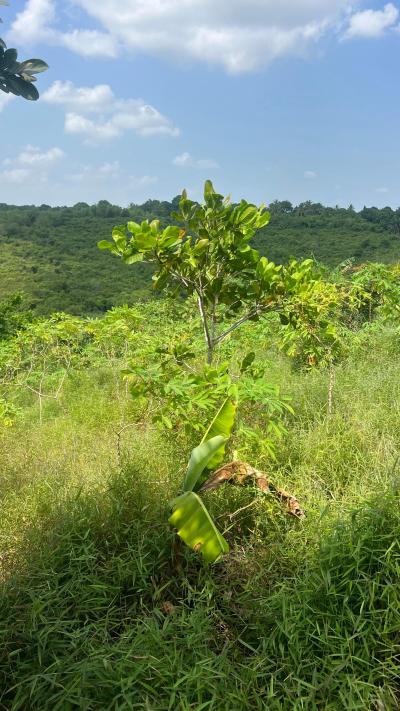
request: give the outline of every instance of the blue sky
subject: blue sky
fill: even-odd
[[[64,205],[106,199],[121,205],[153,198],[169,199],[186,187],[193,198],[200,198],[202,182],[210,176],[219,191],[259,202],[285,198],[297,202],[308,199],[335,205],[400,205],[400,95],[398,89],[400,58],[400,12],[396,3],[337,0],[118,0],[10,0],[10,7],[1,7],[2,36],[20,51],[21,58],[41,57],[51,66],[37,81],[42,98],[36,103],[0,95],[1,152],[0,157],[0,203]]]

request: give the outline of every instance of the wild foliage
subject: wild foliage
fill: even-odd
[[[394,325],[367,321],[355,335],[347,359],[337,364],[337,402],[332,418],[325,418],[325,375],[317,369],[294,371],[263,322],[235,331],[223,346],[226,352],[253,349],[272,386],[280,387],[296,407],[273,461],[253,447],[245,456],[278,484],[296,492],[307,515],[301,522],[289,516],[270,498],[251,485],[197,491],[231,552],[210,569],[187,547],[176,551],[173,531],[168,528],[169,504],[179,490],[187,467],[186,454],[204,434],[177,440],[176,431],[155,427],[115,377],[134,352],[182,332],[182,317],[172,304],[157,302],[129,311],[107,314],[106,320],[82,320],[81,360],[68,373],[58,400],[44,399],[41,425],[35,394],[10,382],[7,395],[21,409],[12,426],[1,430],[0,464],[1,496],[0,547],[1,551],[0,702],[6,709],[48,710],[86,703],[87,708],[175,708],[181,710],[202,705],[213,711],[241,709],[339,708],[350,711],[381,706],[394,711],[398,704],[398,586],[399,494],[396,480],[399,449],[399,337]],[[224,460],[235,459],[241,436],[235,430]],[[134,422],[121,436],[121,451],[118,457],[116,430]],[[23,331],[2,343],[2,350],[25,337]],[[124,345],[124,329],[131,341]]]
[[[184,226],[167,226],[144,220],[118,228],[107,248],[127,261],[152,260],[153,276],[168,293],[162,299],[114,308],[98,319],[54,312],[50,318],[28,318],[19,297],[9,298],[0,307],[0,604],[0,707],[7,709],[101,708],[229,711],[233,709],[398,709],[398,642],[400,631],[398,580],[400,532],[398,474],[400,432],[399,323],[400,284],[398,266],[347,263],[330,272],[308,260],[280,266],[261,256],[249,243],[257,224],[268,218],[264,209],[245,204],[230,205],[207,184],[204,206],[188,200],[185,193],[177,207]]]

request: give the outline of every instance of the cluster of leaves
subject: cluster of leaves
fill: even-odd
[[[61,396],[64,385],[70,373],[84,368],[107,366],[119,383],[122,364],[127,360],[138,345],[143,345],[143,334],[139,334],[143,316],[135,309],[121,308],[109,312],[104,319],[82,319],[66,314],[58,313],[47,319],[37,319],[30,322],[24,322],[24,327],[12,334],[0,339],[0,396],[4,409],[6,405],[12,408],[12,398],[15,393],[29,392],[38,399],[40,416],[43,402],[49,398],[57,400]]]
[[[250,450],[274,457],[276,443],[285,431],[283,418],[293,411],[287,399],[281,395],[278,387],[267,382],[265,366],[255,364],[255,352],[249,352],[239,364],[234,359],[222,361],[211,365],[202,362],[197,350],[191,350],[187,337],[179,337],[167,346],[138,348],[124,375],[130,387],[130,391],[138,405],[138,412],[146,411],[146,418],[179,436],[180,432],[191,438],[204,431],[204,423],[210,420],[221,401],[230,396],[232,392],[237,393],[240,401],[240,417],[237,424],[237,451],[244,457]]]
[[[139,352],[124,373],[125,377],[129,384],[132,396],[146,406],[151,420],[155,423],[159,423],[168,429],[177,432],[182,429],[188,435],[197,432],[201,432],[204,427],[204,421],[216,408],[218,404],[228,393],[233,383],[228,371],[229,363],[223,363],[217,366],[204,365],[200,367],[190,364],[196,353],[189,350],[184,339],[167,346],[161,346],[153,351],[150,347],[147,352]]]
[[[0,396],[0,426],[7,427],[12,426],[14,422],[20,411],[14,404],[8,401],[4,398]]]
[[[15,338],[6,341],[0,345],[0,384],[4,394],[10,387],[31,391],[38,399],[41,418],[43,399],[51,398],[58,399],[68,373],[82,363],[83,349],[86,339],[86,333],[79,319],[62,314],[55,314],[52,318],[31,323]]]
[[[370,322],[378,316],[385,320],[398,320],[400,313],[400,274],[399,265],[367,264],[356,267],[346,263],[329,274],[326,269],[321,271],[321,279],[312,283],[312,290],[303,309],[298,310],[295,320],[282,317],[281,342],[282,349],[299,364],[307,368],[330,365],[345,356],[349,349],[352,333],[366,322]]]
[[[37,100],[39,97],[39,93],[33,83],[37,80],[35,75],[48,69],[48,65],[43,60],[37,59],[31,59],[20,62],[17,61],[18,53],[15,48],[7,48],[6,43],[0,37],[0,90],[6,93],[11,93],[29,100]],[[7,0],[0,0],[0,5],[8,5]]]
[[[248,291],[248,284],[254,273],[260,255],[248,244],[257,229],[268,223],[270,214],[262,207],[258,208],[243,201],[237,206],[232,206],[229,199],[215,193],[211,181],[206,181],[204,193],[204,206],[189,200],[184,190],[179,205],[179,212],[172,215],[184,227],[172,226],[162,229],[158,220],[144,221],[140,224],[131,221],[113,229],[113,243],[105,240],[99,242],[99,247],[121,257],[125,264],[131,264],[145,260],[155,266],[154,283],[157,288],[173,287],[178,292],[183,290],[188,296],[196,295],[204,329],[204,334],[211,364],[213,349],[225,335],[216,333],[219,307],[224,307],[224,316],[235,316],[253,300]],[[248,317],[257,316],[257,309],[252,303],[252,311]]]
[[[400,264],[389,265],[374,263],[367,263],[353,269],[351,281],[354,290],[358,290],[359,294],[358,311],[364,314],[365,320],[371,321],[375,315],[380,315],[389,320],[399,320],[400,316]]]
[[[259,208],[242,200],[239,205],[232,205],[230,199],[216,193],[211,182],[205,181],[203,205],[188,199],[186,192],[182,193],[178,211],[173,216],[183,227],[172,226],[162,229],[158,220],[150,222],[146,220],[139,224],[131,221],[113,229],[113,242],[101,240],[98,247],[120,257],[127,265],[145,261],[154,265],[155,271],[153,278],[156,287],[174,289],[196,298],[204,332],[208,363],[212,362],[215,349],[230,333],[247,321],[254,321],[270,311],[285,313],[289,308],[291,313],[296,309],[296,303],[305,299],[314,280],[312,260],[299,261],[291,260],[286,266],[276,265],[248,244],[258,230],[268,224],[270,215],[263,205]]]
[[[308,293],[307,301],[300,304],[294,315],[285,316],[281,317],[280,342],[281,349],[300,366],[310,369],[316,366],[326,366],[340,358],[344,351],[344,329],[340,321],[341,310],[346,296],[345,291],[332,282],[321,279],[314,281]]]

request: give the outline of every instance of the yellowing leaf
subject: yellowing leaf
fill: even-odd
[[[229,548],[228,544],[216,527],[207,510],[198,495],[190,491],[177,498],[172,502],[173,512],[169,519],[169,523],[177,529],[177,533],[188,546],[200,554],[206,562],[211,563],[216,562],[220,557],[228,552]]]

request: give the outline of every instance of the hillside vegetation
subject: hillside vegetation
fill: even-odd
[[[177,207],[177,198],[170,203],[151,200],[142,205],[133,205],[124,209],[102,201],[92,207],[80,202],[73,207],[25,206],[19,207],[0,204],[0,299],[11,293],[23,290],[27,295],[29,304],[39,314],[49,314],[55,311],[65,311],[76,314],[103,312],[115,305],[130,304],[150,295],[149,269],[144,265],[138,265],[134,273],[127,270],[116,260],[109,260],[97,250],[97,242],[108,237],[113,226],[131,219],[138,220],[158,218],[165,225],[171,224],[171,211]],[[280,263],[292,256],[299,258],[312,257],[329,266],[334,266],[353,257],[356,264],[368,261],[391,263],[398,260],[400,251],[400,210],[366,208],[357,214],[353,209],[329,208],[308,201],[294,208],[288,201],[271,203],[271,223],[257,233],[254,244],[261,253]]]

